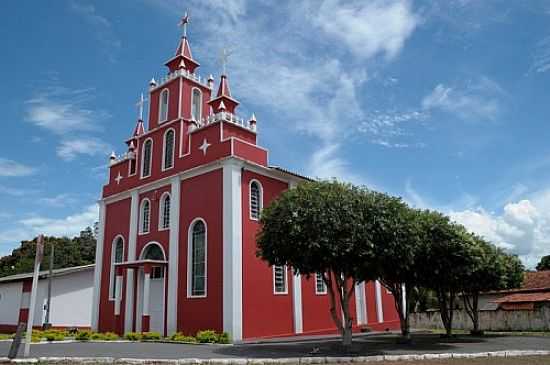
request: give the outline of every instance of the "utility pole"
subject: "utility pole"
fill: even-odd
[[[39,276],[40,265],[43,258],[44,244],[44,237],[41,233],[37,238],[35,262],[34,268],[30,302],[29,307],[29,311],[27,323],[26,338],[24,350],[24,356],[28,357],[30,353],[30,348],[32,333],[32,329],[34,321],[34,316],[36,300],[38,284]]]
[[[46,308],[45,321],[43,325],[43,329],[46,330],[51,327],[50,319],[51,303],[52,281],[53,276],[54,256],[54,244],[53,239],[50,243],[51,250],[50,248],[49,269],[48,281],[47,294],[47,301]]]

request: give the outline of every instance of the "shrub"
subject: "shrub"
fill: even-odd
[[[45,332],[43,337],[45,337],[47,341],[51,342],[52,341],[61,341],[65,339],[65,337],[62,333],[55,331],[48,331],[50,332]]]
[[[218,338],[217,343],[224,344],[229,344],[230,342],[229,334],[225,332],[218,334]]]
[[[160,340],[161,338],[161,337],[160,333],[156,332],[143,332],[141,336],[141,339],[144,340]]]
[[[218,336],[214,330],[204,330],[202,331],[198,331],[196,335],[196,338],[199,343],[216,343],[218,340]]]
[[[195,337],[191,336],[187,336],[182,333],[178,332],[176,333],[175,333],[169,338],[171,341],[180,342],[196,343],[197,341],[197,339]]]
[[[107,332],[103,334],[104,336],[104,340],[107,341],[115,341],[119,339],[119,335],[113,332]]]
[[[130,341],[140,341],[142,337],[143,336],[139,333],[135,332],[129,332],[125,334],[125,338]]]
[[[91,337],[91,332],[89,331],[80,331],[82,332],[78,332],[75,337],[75,340],[80,341],[89,341]]]

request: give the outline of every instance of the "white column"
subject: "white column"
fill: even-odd
[[[121,304],[122,294],[122,290],[123,278],[121,275],[117,275],[115,281],[115,307],[114,314],[116,315],[120,315]]]
[[[177,299],[178,287],[178,269],[179,247],[180,206],[181,188],[181,181],[179,176],[176,176],[171,179],[171,188],[170,221],[168,267],[168,281],[167,285],[168,289],[167,306],[167,334],[170,335],[177,332],[177,323],[178,303]]]
[[[129,227],[128,250],[127,261],[134,261],[136,258],[137,232],[139,217],[139,195],[137,190],[133,190],[131,194],[131,203]],[[126,271],[126,283],[125,310],[124,332],[132,332],[133,322],[133,312],[134,304],[133,306],[134,294],[134,269],[128,268]]]
[[[357,324],[362,325],[367,324],[366,317],[365,294],[365,284],[366,283],[362,282],[355,285],[355,301]]]
[[[242,165],[237,161],[230,159],[223,162],[223,325],[224,331],[229,333],[233,341],[238,342],[242,340],[242,199],[241,180],[242,176],[241,171]]]
[[[293,311],[294,329],[296,334],[300,334],[303,333],[303,317],[302,300],[302,296],[301,275],[293,275]]]
[[[142,314],[145,315],[149,315],[150,285],[150,274],[151,273],[147,272],[144,274],[143,289],[143,305]]]
[[[377,321],[380,323],[384,322],[383,310],[382,301],[382,291],[380,282],[377,279],[375,282],[375,293],[376,299],[377,317]]]
[[[406,307],[407,303],[406,298],[406,288],[405,284],[402,284],[402,309],[403,317],[407,316],[406,315]]]
[[[98,331],[99,313],[100,296],[101,280],[101,276],[103,265],[102,265],[104,242],[105,219],[106,215],[106,207],[105,203],[102,199],[99,203],[99,214],[98,231],[97,236],[95,257],[94,280],[91,320],[91,326],[93,331]]]

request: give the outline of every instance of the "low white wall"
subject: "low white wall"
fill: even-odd
[[[536,309],[532,311],[525,310],[517,311],[507,311],[503,310],[489,311],[483,311],[479,312],[480,330],[506,331],[550,331],[550,306],[547,305]],[[412,328],[423,329],[440,329],[444,328],[438,311],[432,312],[412,313],[410,319]],[[453,322],[453,328],[469,330],[472,329],[472,323],[470,318],[465,311],[461,310],[454,311]]]
[[[0,283],[0,325],[17,325],[20,309],[21,300],[22,284],[21,282],[15,282],[11,283]]]

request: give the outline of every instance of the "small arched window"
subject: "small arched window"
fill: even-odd
[[[250,184],[250,218],[257,221],[260,217],[260,213],[262,208],[262,189],[260,183],[256,181],[252,181]]]
[[[115,299],[116,291],[116,279],[115,264],[123,262],[124,250],[124,242],[123,237],[119,236],[112,242],[111,259],[110,276],[109,287],[110,299]]]
[[[160,229],[168,229],[170,226],[170,203],[171,203],[169,194],[164,194],[162,198],[161,197],[160,214],[159,213],[160,221]]]
[[[201,117],[202,101],[202,94],[200,90],[196,88],[194,88],[192,92],[191,114],[192,119],[196,121],[200,121]]]
[[[169,93],[168,89],[164,89],[161,93],[159,97],[159,122],[163,122],[167,120],[168,118],[168,111]]]
[[[165,170],[170,168],[173,167],[174,159],[174,147],[175,133],[173,129],[169,129],[166,133],[164,137],[164,147],[163,156],[164,154],[163,169]]]
[[[165,256],[163,251],[160,245],[156,243],[150,243],[144,248],[141,259],[146,260],[165,261]]]
[[[145,234],[143,233],[148,233],[150,229],[150,201],[146,198],[142,203],[140,216],[141,220],[140,229],[140,233]]]
[[[197,296],[198,297],[202,297],[206,296],[206,230],[205,224],[202,220],[198,220],[190,227],[190,235],[189,266],[190,274],[189,293],[191,297]]]
[[[152,156],[152,141],[153,140],[149,139],[144,142],[143,147],[142,168],[142,177],[146,177],[150,176],[151,172]]]

